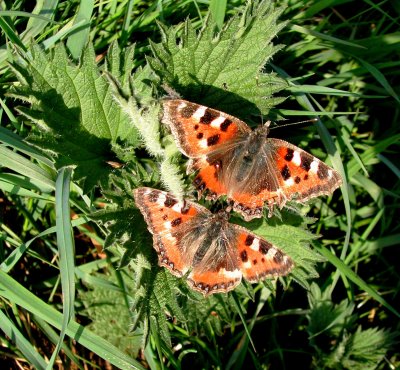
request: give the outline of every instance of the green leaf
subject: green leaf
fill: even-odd
[[[70,182],[72,170],[68,168],[62,168],[58,174],[56,184],[56,219],[57,241],[60,257],[60,270],[62,290],[63,300],[63,318],[60,336],[47,368],[52,369],[57,356],[61,348],[68,325],[74,320],[75,284],[75,276],[74,272],[75,266],[74,262],[75,252],[75,247],[71,222],[70,217],[69,198]]]
[[[352,316],[355,306],[346,299],[338,304],[333,303],[328,288],[326,291],[322,292],[316,283],[312,283],[308,296],[310,307],[310,311],[307,317],[309,322],[307,327],[307,331],[310,337],[310,341],[318,350],[319,346],[318,341],[321,339],[317,337],[323,334],[322,339],[326,338],[323,336],[338,337],[344,328],[350,328],[352,324],[356,319],[356,315]]]
[[[242,15],[236,15],[227,23],[219,33],[214,34],[214,26],[208,17],[203,28],[197,33],[190,20],[186,20],[183,31],[180,27],[167,28],[161,25],[162,43],[158,44],[150,43],[154,57],[148,59],[152,68],[159,76],[163,84],[175,90],[186,99],[207,105],[242,118],[247,118],[251,115],[267,114],[271,108],[284,99],[271,96],[277,92],[287,87],[287,83],[273,73],[267,73],[263,70],[266,64],[282,46],[274,46],[271,41],[276,34],[284,27],[285,23],[278,23],[277,20],[283,10],[282,8],[274,9],[269,1],[254,1],[247,3]]]
[[[336,267],[337,267],[338,271],[345,276],[355,284],[362,290],[363,290],[367,293],[378,302],[384,306],[396,316],[400,319],[400,312],[391,305],[373,288],[369,285],[363,280],[352,270],[330,251],[326,248],[322,246],[318,246],[319,252],[326,257],[326,259]]]
[[[31,42],[36,36],[41,34],[47,25],[55,23],[53,19],[57,10],[58,2],[57,0],[43,0],[36,3],[34,10],[33,8],[32,14],[29,14],[30,19],[29,20],[26,28],[22,35],[22,39],[25,44]]]
[[[0,161],[3,167],[7,167],[20,174],[28,178],[31,183],[37,188],[43,192],[48,193],[52,191],[55,187],[53,175],[38,165],[29,160],[24,156],[2,145],[0,147]]]
[[[399,333],[377,328],[371,328],[363,331],[359,326],[357,331],[348,338],[346,345],[346,351],[344,357],[341,362],[345,369],[356,370],[371,370],[376,369],[376,365],[380,363],[384,358],[388,350],[394,347],[394,345],[398,343],[395,338],[399,336]]]
[[[12,65],[21,83],[13,95],[32,104],[30,109],[20,107],[19,111],[25,116],[37,124],[41,131],[38,135],[32,135],[29,140],[54,156],[57,169],[66,166],[75,166],[74,179],[84,181],[84,190],[88,192],[97,182],[104,183],[113,168],[105,163],[115,158],[115,154],[111,150],[111,144],[119,140],[125,140],[132,145],[138,144],[136,131],[117,103],[113,100],[110,87],[104,78],[100,76],[99,71],[94,61],[95,57],[92,47],[85,49],[79,66],[70,62],[63,46],[59,45],[50,52],[44,52],[38,47],[31,48],[31,56],[24,55],[24,61]]]
[[[224,21],[224,20],[226,13],[227,0],[211,0],[210,3],[210,12],[219,30],[223,27]]]
[[[310,336],[310,343],[315,349],[317,353],[315,359],[318,364],[317,368],[330,368],[334,369],[339,368],[353,370],[371,370],[376,369],[377,364],[382,361],[387,351],[393,347],[396,342],[395,339],[399,336],[400,332],[379,329],[375,327],[363,331],[360,326],[353,333],[355,324],[359,316],[352,312],[355,310],[355,304],[346,299],[337,304],[333,304],[329,288],[322,292],[317,284],[313,283],[308,296],[310,307],[310,311],[307,316],[309,322],[307,327],[307,331]]]
[[[90,284],[90,290],[86,291],[80,291],[80,298],[85,308],[82,313],[88,316],[91,321],[88,327],[92,332],[100,336],[134,358],[136,358],[140,349],[142,342],[142,332],[139,328],[131,332],[130,327],[132,323],[132,313],[129,306],[132,300],[134,293],[133,288],[133,282],[130,276],[125,276],[123,280],[123,291],[118,291],[105,286]],[[110,284],[118,284],[115,274],[97,274],[92,277],[104,279]],[[128,295],[129,302],[126,297]]]
[[[400,103],[400,99],[399,97],[382,72],[377,68],[375,66],[360,58],[357,58],[364,68],[366,68],[369,73],[377,80],[387,92],[390,95],[399,103]]]
[[[89,41],[90,23],[90,19],[92,15],[94,6],[94,0],[87,0],[80,3],[79,10],[75,17],[74,21],[74,25],[79,23],[83,23],[80,27],[80,29],[69,36],[67,42],[67,47],[71,53],[74,59],[77,60],[81,55],[85,45]]]

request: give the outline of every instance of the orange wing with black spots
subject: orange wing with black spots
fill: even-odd
[[[165,267],[177,276],[187,275],[188,282],[191,288],[205,295],[221,292],[227,292],[235,288],[240,282],[243,277],[251,282],[256,282],[265,278],[285,275],[290,271],[293,265],[292,260],[275,246],[263,239],[258,237],[242,227],[229,223],[227,212],[213,214],[203,207],[195,203],[187,201],[180,201],[172,195],[162,191],[149,188],[139,188],[134,191],[135,200],[147,223],[149,230],[153,235],[153,243],[159,257],[159,264]]]
[[[337,172],[315,157],[295,146],[282,140],[274,139],[267,139],[261,157],[263,163],[257,164],[241,184],[237,186],[233,185],[227,193],[229,198],[234,201],[234,209],[242,213],[246,220],[261,216],[264,203],[268,203],[270,210],[276,205],[282,208],[288,200],[293,199],[299,202],[303,202],[313,197],[331,194],[341,183],[341,177]]]
[[[264,239],[259,237],[248,230],[235,224],[234,226],[239,232],[238,237],[237,248],[240,264],[240,268],[244,278],[250,282],[257,282],[266,278],[283,276],[289,273],[294,266],[292,259],[277,247]]]
[[[163,122],[167,124],[171,129],[173,135],[181,151],[190,158],[198,158],[209,153],[211,151],[216,150],[227,142],[234,142],[240,140],[241,136],[245,135],[252,130],[242,121],[228,114],[204,106],[180,99],[172,99],[163,101]]]
[[[180,229],[181,225],[189,222],[200,213],[208,213],[208,210],[197,204],[185,201],[179,201],[172,195],[156,189],[143,187],[134,190],[134,194],[135,202],[143,215],[148,226],[149,231],[153,234],[153,244],[159,258],[159,264],[167,268],[176,276],[181,276],[187,272],[189,267],[189,263],[186,257],[177,248],[177,239],[175,235],[176,231]]]
[[[180,150],[191,159],[188,169],[199,171],[193,182],[200,194],[205,190],[208,198],[213,199],[226,195],[233,203],[233,208],[242,214],[246,221],[263,215],[263,207],[266,202],[272,215],[273,206],[283,207],[288,200],[293,199],[302,202],[317,196],[331,194],[341,183],[341,177],[336,171],[308,153],[293,145],[282,140],[266,138],[269,132],[269,123],[253,131],[241,120],[216,110],[180,99],[164,101],[164,114],[163,121],[169,125]]]

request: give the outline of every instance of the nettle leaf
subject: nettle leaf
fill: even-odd
[[[148,105],[154,102],[155,85],[158,83],[158,79],[148,64],[136,68],[134,74],[131,73],[135,66],[135,60],[134,56],[135,46],[128,47],[122,52],[117,43],[113,42],[108,51],[106,57],[106,65],[108,74],[112,76],[114,80],[118,82],[118,86],[121,90],[120,93],[127,97],[133,96],[136,100],[137,103],[141,103],[143,105]],[[118,100],[118,96],[114,97]]]
[[[272,72],[266,73],[265,68],[266,64],[282,46],[274,46],[271,41],[280,30],[285,26],[284,22],[278,23],[278,19],[284,8],[273,9],[271,1],[249,1],[244,9],[243,14],[234,16],[219,33],[215,33],[215,25],[209,16],[203,28],[197,33],[189,19],[185,22],[183,30],[179,26],[167,29],[164,25],[160,25],[163,41],[159,44],[150,43],[154,57],[148,59],[151,66],[160,77],[163,83],[181,94],[183,98],[215,108],[234,115],[243,119],[248,119],[249,115],[267,115],[270,108],[280,103],[284,99],[272,95],[288,86],[285,81]]]
[[[132,313],[129,306],[129,296],[133,296],[133,281],[124,276],[124,291],[107,287],[101,285],[89,286],[89,291],[79,290],[79,296],[80,300],[84,306],[84,310],[79,313],[85,315],[92,321],[87,327],[94,332],[131,356],[136,357],[143,343],[143,331],[139,328],[134,331],[130,330],[132,319]],[[114,274],[95,274],[94,276],[118,287],[118,280]]]
[[[111,88],[107,82],[100,74],[98,67],[95,62],[95,55],[93,49],[90,45],[85,49],[79,65],[74,64],[68,57],[63,45],[58,45],[52,50],[46,53],[37,46],[33,47],[30,55],[24,55],[22,60],[12,65],[22,85],[15,90],[13,96],[31,103],[31,108],[20,107],[19,112],[34,122],[42,130],[36,135],[31,135],[28,140],[53,155],[58,168],[67,165],[75,166],[74,179],[84,181],[84,190],[87,191],[99,182],[104,184],[112,168],[105,163],[114,159],[115,155],[112,151],[112,144],[120,140],[124,140],[132,146],[138,145],[138,136],[136,130],[112,96]],[[131,64],[122,62],[114,56],[115,61],[113,69],[119,70],[121,75],[131,73]],[[111,49],[116,54],[115,46]]]
[[[364,330],[360,327],[358,327],[355,333],[352,334],[347,340],[345,352],[343,357],[339,363],[343,366],[344,369],[357,370],[372,370],[377,368],[377,364],[384,360],[385,355],[390,349],[394,349],[398,343],[399,331],[395,332],[385,329],[371,328]]]
[[[180,289],[179,287],[180,281],[163,268],[157,266],[157,257],[155,252],[152,247],[152,241],[148,240],[141,245],[144,249],[143,253],[137,254],[135,258],[131,260],[130,267],[133,271],[134,284],[136,288],[132,308],[135,314],[135,319],[132,324],[134,330],[139,326],[143,327],[144,338],[146,342],[150,331],[154,334],[161,337],[163,342],[171,346],[171,339],[168,324],[170,320],[175,318],[181,322],[185,321],[185,317],[179,304],[178,300]]]
[[[356,370],[375,369],[382,360],[388,351],[398,344],[397,339],[399,335],[399,331],[392,331],[375,327],[364,330],[359,326],[355,330],[355,324],[358,317],[354,312],[355,308],[355,304],[347,299],[343,300],[337,305],[332,300],[329,288],[322,292],[316,283],[312,283],[308,298],[310,306],[310,310],[307,316],[308,320],[307,330],[310,339],[310,343],[316,351],[314,359],[317,368],[337,369],[338,368]]]
[[[171,151],[171,146],[166,139],[161,142],[160,122],[159,118],[161,107],[159,103],[154,100],[150,94],[143,94],[150,91],[148,87],[143,81],[135,84],[135,89],[132,89],[132,80],[129,86],[129,91],[120,84],[112,74],[107,74],[113,90],[114,97],[131,121],[132,125],[137,129],[143,144],[149,154],[157,159],[159,163],[158,171],[165,188],[177,196],[182,200],[184,193],[184,189],[182,177],[180,173],[180,169],[175,159],[175,155],[177,152],[176,144],[173,144],[174,151]],[[140,72],[144,72],[146,68],[140,70],[134,75],[140,75]]]
[[[222,335],[224,332],[224,325],[233,323],[237,315],[236,309],[232,301],[231,295],[221,294],[213,295],[207,298],[202,297],[199,293],[196,293],[197,299],[190,292],[181,302],[185,316],[187,319],[186,323],[187,331],[191,333],[205,334],[211,340],[215,335]]]
[[[323,333],[322,340],[323,340],[327,337],[337,337],[342,333],[344,329],[350,329],[356,319],[356,315],[352,315],[354,310],[354,303],[350,302],[346,299],[337,304],[333,302],[328,288],[325,292],[322,292],[316,283],[312,283],[308,294],[308,298],[310,307],[310,311],[307,317],[309,322],[307,327],[307,331],[311,339],[311,344],[314,345],[319,340],[319,336]],[[318,349],[318,345],[314,346]]]

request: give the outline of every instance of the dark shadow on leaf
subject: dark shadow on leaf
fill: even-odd
[[[196,83],[184,86],[180,85],[176,77],[171,87],[184,99],[210,107],[232,115],[248,122],[250,117],[261,117],[261,112],[255,104],[235,93],[229,91],[229,86],[224,85],[220,88],[210,85],[201,84],[201,82],[197,80],[196,76],[191,76]]]
[[[36,106],[40,109],[36,110],[23,111],[29,116],[33,118],[43,120],[51,131],[45,132],[37,136],[33,136],[27,139],[45,150],[57,153],[56,164],[58,168],[69,165],[76,166],[74,174],[75,180],[80,180],[84,182],[84,189],[87,193],[94,185],[107,181],[109,174],[113,168],[105,163],[117,159],[111,149],[110,138],[104,138],[98,137],[88,132],[82,124],[81,119],[82,116],[80,107],[69,108],[65,103],[63,96],[54,89],[51,89],[45,92],[32,91],[32,95],[40,103]]]

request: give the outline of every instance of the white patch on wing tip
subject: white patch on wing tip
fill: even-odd
[[[288,265],[290,261],[289,257],[285,255],[283,261],[284,264],[287,265]]]
[[[201,121],[200,120],[204,115],[207,108],[208,107],[202,106],[200,106],[193,115],[192,118],[196,119],[197,121]]]
[[[164,205],[165,200],[166,202],[166,197],[164,193],[159,193],[159,195],[157,199],[157,203],[160,205]]]
[[[254,239],[251,245],[250,246],[251,249],[256,251],[260,251],[259,250],[260,245],[259,240],[258,238],[254,238]]]
[[[328,178],[331,178],[333,176],[333,172],[334,171],[330,170],[328,172]]]
[[[174,211],[180,213],[182,208],[183,208],[184,205],[183,202],[179,202],[175,204],[174,204],[172,208]]]
[[[219,116],[219,117],[213,120],[210,125],[215,128],[220,129],[220,125],[225,121],[225,117],[221,116]]]
[[[180,102],[179,106],[178,104],[178,109],[179,111],[187,106],[187,103],[182,101],[183,102]]]
[[[273,248],[270,248],[268,251],[267,255],[266,256],[267,259],[272,259],[275,255],[277,253],[277,249]]]
[[[311,164],[310,167],[310,171],[313,173],[317,173],[319,166],[319,161],[314,159]]]
[[[292,160],[290,161],[297,166],[300,166],[301,164],[301,158],[300,153],[297,149],[296,151],[294,151]]]

